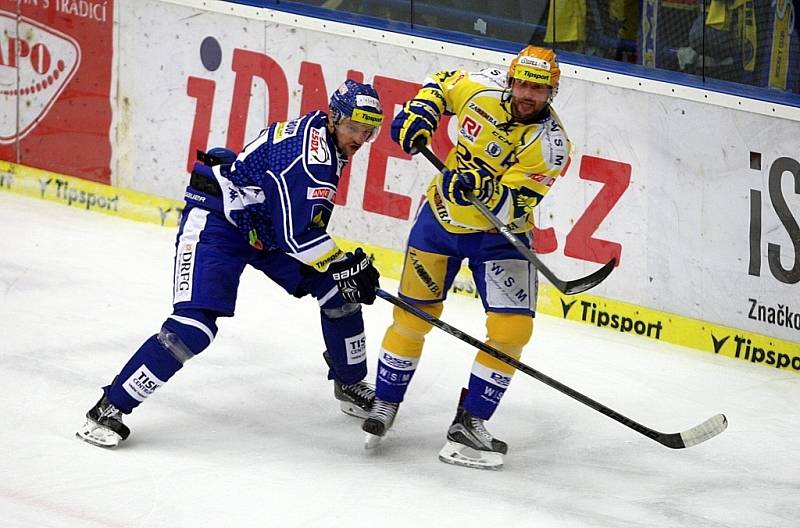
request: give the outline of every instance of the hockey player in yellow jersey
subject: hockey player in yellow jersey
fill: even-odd
[[[457,143],[445,159],[446,170],[433,177],[427,190],[427,200],[420,209],[410,233],[399,290],[400,297],[439,318],[444,301],[462,261],[467,259],[486,314],[487,343],[517,359],[532,335],[537,293],[536,270],[471,203],[465,193],[471,192],[525,243],[530,246],[534,209],[568,165],[571,145],[558,117],[550,104],[559,86],[560,71],[554,51],[529,45],[513,59],[507,71],[488,69],[477,72],[441,71],[426,79],[416,96],[405,103],[392,122],[392,137],[406,153],[416,154],[418,143],[428,144],[444,113],[457,119]],[[495,469],[501,467],[508,445],[490,435],[483,423],[492,416],[512,378],[515,369],[480,351],[471,370],[467,389],[461,394],[455,418],[447,433],[447,442],[438,457],[444,462],[472,467]],[[394,308],[393,323],[384,335],[377,372],[375,405],[363,425],[369,447],[374,446],[391,426],[420,359],[425,336],[432,325],[399,308]]]

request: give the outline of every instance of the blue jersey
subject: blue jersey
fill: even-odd
[[[222,191],[221,200],[207,199],[198,202],[187,190],[187,201],[208,208],[221,208],[227,220],[237,228],[253,247],[268,251],[280,250],[320,272],[326,271],[329,265],[344,254],[326,231],[334,205],[333,201],[342,169],[347,160],[336,147],[332,133],[327,130],[327,115],[322,112],[313,112],[291,121],[274,123],[262,131],[257,138],[248,144],[231,165],[222,164],[204,170],[212,172]]]

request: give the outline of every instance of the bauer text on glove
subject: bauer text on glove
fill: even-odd
[[[359,247],[354,253],[348,252],[344,259],[330,265],[329,270],[341,293],[345,300],[352,303],[372,304],[376,298],[375,290],[379,287],[379,273],[372,263],[371,258]]]

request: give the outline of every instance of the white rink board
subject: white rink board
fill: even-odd
[[[563,65],[564,77],[555,105],[575,146],[571,168],[540,207],[541,228],[555,227],[557,249],[541,257],[561,276],[574,277],[598,268],[598,263],[564,254],[568,237],[587,212],[597,218],[589,235],[621,246],[621,264],[592,294],[796,342],[800,341],[798,326],[754,320],[748,315],[754,303],[800,322],[800,291],[796,277],[800,277],[800,172],[784,172],[770,194],[769,170],[780,157],[792,168],[800,157],[800,121],[699,102],[705,92],[681,87],[681,98],[621,86],[621,75],[609,74],[609,83],[594,82],[581,69]],[[233,67],[235,49],[262,54],[278,65],[289,87],[288,117],[299,115],[303,88],[298,82],[303,62],[320,65],[328,93],[352,70],[360,71],[369,83],[378,76],[398,83],[419,83],[429,73],[442,69],[500,66],[509,56],[450,45],[437,53],[437,44],[414,37],[416,50],[404,45],[413,38],[372,30],[359,31],[356,37],[343,36],[341,25],[250,8],[187,0],[148,1],[118,3],[119,36],[116,167],[113,184],[179,200],[185,184],[185,171],[196,110],[196,99],[188,95],[189,78],[215,83],[208,146],[224,144],[229,133],[236,77]],[[365,211],[362,205],[370,154],[366,147],[353,161],[348,203],[335,211],[334,235],[402,251],[411,220]],[[613,207],[593,203],[605,184],[581,178],[580,166],[588,155],[630,167],[630,181]],[[386,164],[384,189],[417,202],[433,170],[423,159],[412,161],[390,157]],[[245,134],[250,139],[266,124],[269,102],[264,81],[253,78]],[[212,72],[200,60],[200,45],[209,36],[221,45],[221,64]],[[769,244],[779,256],[780,267],[790,272],[782,283],[768,260]],[[760,153],[760,169],[751,169],[751,153]],[[450,122],[450,138],[455,139],[455,123]],[[759,276],[748,271],[760,263]],[[760,205],[760,214],[754,214],[753,200]],[[580,237],[572,242],[580,247],[585,240]]]

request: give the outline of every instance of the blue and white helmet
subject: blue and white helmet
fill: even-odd
[[[375,136],[384,118],[382,108],[377,91],[369,84],[364,84],[351,80],[346,80],[332,95],[329,104],[334,125],[338,125],[342,119],[347,118],[354,122],[375,127]]]

